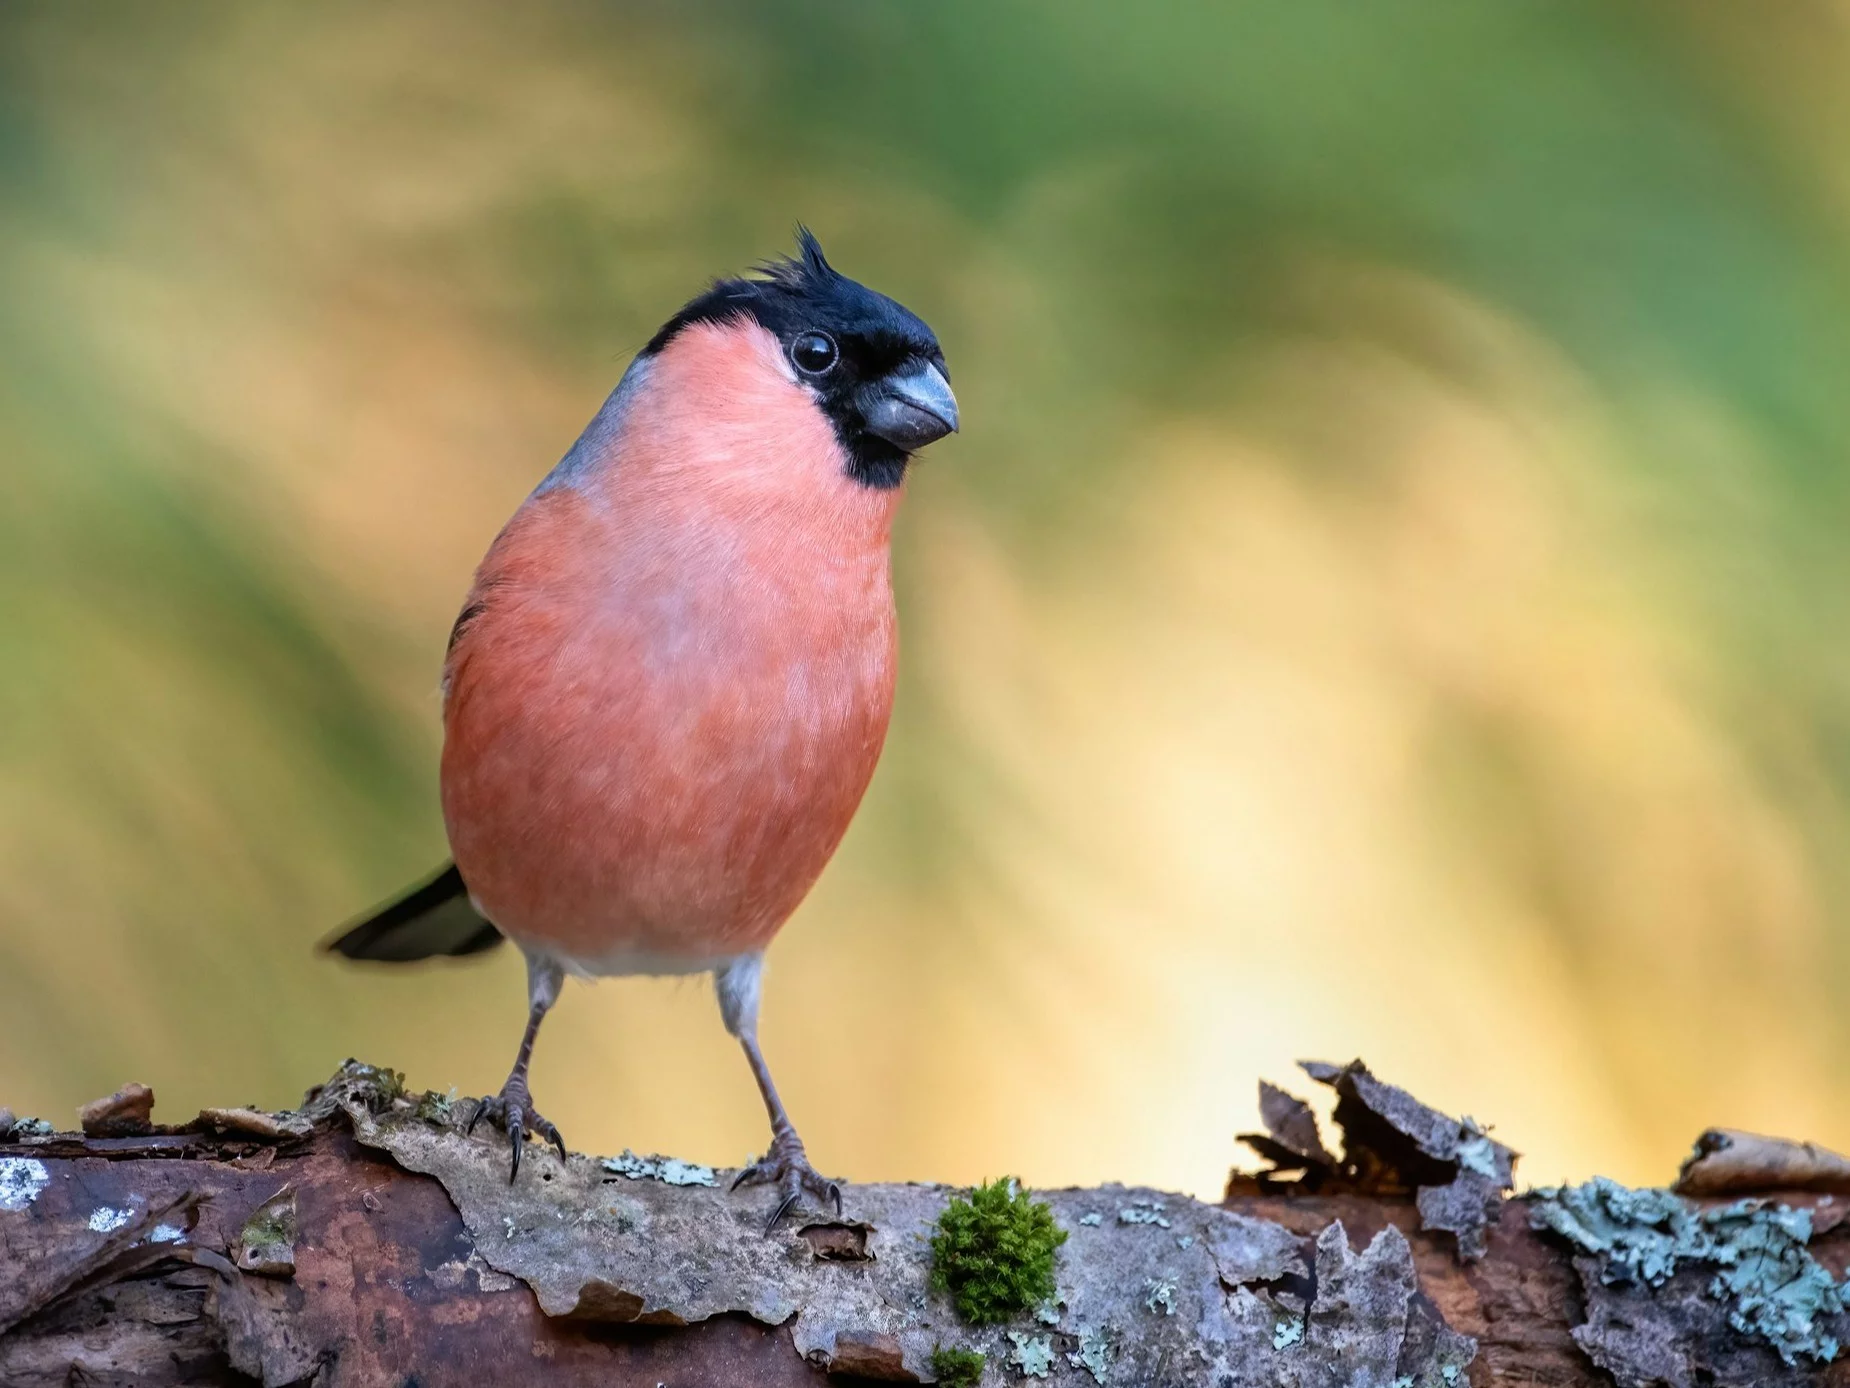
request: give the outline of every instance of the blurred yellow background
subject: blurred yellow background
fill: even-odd
[[[55,1117],[131,1078],[152,1083],[171,1122],[205,1102],[289,1103],[349,1054],[406,1069],[414,1085],[492,1092],[511,1060],[525,1006],[517,957],[398,973],[343,967],[311,952],[324,932],[439,865],[437,666],[472,566],[507,514],[574,438],[639,344],[704,281],[785,249],[800,217],[842,268],[919,310],[945,341],[966,424],[913,474],[896,548],[905,669],[886,760],[847,846],[770,956],[765,1045],[820,1168],[852,1177],[1138,1182],[1216,1192],[1265,1075],[1301,1091],[1292,1060],[1360,1056],[1432,1103],[1494,1122],[1533,1183],[1594,1173],[1662,1181],[1702,1126],[1739,1125],[1850,1146],[1850,468],[1850,8],[1843,4],[1121,3],[289,4],[224,3],[7,4],[0,32],[0,1101]],[[640,980],[571,987],[539,1041],[533,1088],[575,1146],[737,1162],[763,1145],[763,1111],[703,984]]]

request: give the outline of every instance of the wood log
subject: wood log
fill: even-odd
[[[846,1185],[842,1218],[812,1213],[764,1233],[771,1191],[728,1191],[726,1172],[660,1158],[527,1155],[518,1184],[508,1184],[506,1138],[461,1130],[468,1103],[406,1093],[392,1073],[350,1062],[292,1115],[215,1108],[182,1128],[155,1128],[143,1107],[95,1107],[97,1134],[51,1134],[28,1122],[0,1132],[0,1385],[69,1385],[631,1385],[643,1388],[930,1381],[958,1371],[944,1351],[983,1354],[982,1384],[1457,1387],[1461,1385],[1850,1385],[1842,1288],[1850,1241],[1844,1194],[1811,1170],[1811,1187],[1715,1201],[1601,1185],[1513,1196],[1513,1154],[1472,1125],[1434,1112],[1356,1065],[1306,1068],[1336,1091],[1342,1156],[1327,1151],[1307,1105],[1267,1086],[1266,1132],[1250,1139],[1275,1165],[1233,1177],[1220,1204],[1123,1186],[1038,1192],[1062,1230],[1054,1297],[998,1325],[968,1326],[931,1276],[935,1224],[957,1192],[938,1185]]]

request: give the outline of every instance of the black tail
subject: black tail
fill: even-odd
[[[502,942],[503,935],[472,906],[457,868],[451,863],[427,883],[384,906],[324,942],[323,948],[349,958],[393,963],[410,962],[438,956],[464,956],[487,950]]]

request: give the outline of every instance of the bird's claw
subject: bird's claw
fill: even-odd
[[[730,1186],[734,1191],[745,1185],[776,1184],[782,1198],[764,1227],[767,1237],[806,1192],[823,1202],[832,1203],[837,1217],[842,1213],[842,1198],[839,1185],[816,1172],[809,1162],[803,1144],[792,1136],[789,1140],[777,1139],[763,1158],[741,1169]]]
[[[510,1185],[517,1179],[526,1137],[529,1133],[552,1144],[562,1160],[567,1156],[567,1148],[559,1130],[533,1107],[525,1085],[510,1081],[498,1095],[479,1100],[464,1131],[472,1135],[478,1123],[486,1118],[507,1132],[511,1145]]]

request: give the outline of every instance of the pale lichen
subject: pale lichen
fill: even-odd
[[[1838,1340],[1816,1324],[1820,1315],[1834,1315],[1847,1310],[1845,1293],[1806,1250],[1813,1229],[1809,1211],[1764,1207],[1762,1202],[1742,1201],[1704,1217],[1717,1241],[1721,1267],[1711,1285],[1712,1294],[1730,1298],[1729,1322],[1739,1331],[1760,1337],[1775,1347],[1788,1365],[1802,1354],[1822,1363],[1835,1359],[1840,1347]]]
[[[1068,1362],[1072,1367],[1085,1369],[1098,1384],[1103,1384],[1109,1363],[1111,1344],[1109,1332],[1102,1328],[1085,1332],[1081,1337],[1078,1349],[1067,1356]]]
[[[1118,1222],[1125,1225],[1149,1225],[1167,1229],[1171,1227],[1171,1222],[1164,1212],[1164,1204],[1158,1200],[1134,1200],[1118,1211]]]
[[[1007,1335],[1013,1346],[1008,1362],[1021,1370],[1024,1377],[1045,1378],[1053,1364],[1054,1352],[1051,1336],[1010,1331]]]
[[[1454,1158],[1461,1168],[1500,1181],[1504,1174],[1500,1161],[1498,1146],[1468,1114],[1459,1120],[1466,1135],[1458,1144]]]
[[[1583,1185],[1538,1191],[1531,1208],[1532,1224],[1562,1236],[1585,1251],[1602,1255],[1604,1281],[1641,1280],[1658,1287],[1673,1273],[1679,1259],[1702,1257],[1708,1248],[1698,1210],[1670,1192],[1655,1189],[1633,1190],[1598,1176]]]
[[[671,1157],[640,1157],[626,1149],[620,1156],[603,1158],[600,1163],[604,1170],[631,1180],[654,1179],[672,1186],[717,1186],[717,1177],[713,1168]]]
[[[1811,1213],[1754,1199],[1706,1211],[1665,1190],[1632,1190],[1602,1177],[1581,1185],[1537,1192],[1531,1212],[1532,1222],[1600,1258],[1600,1278],[1606,1285],[1640,1283],[1652,1288],[1664,1287],[1681,1266],[1693,1264],[1714,1267],[1707,1294],[1725,1306],[1728,1321],[1735,1329],[1769,1343],[1788,1366],[1803,1358],[1829,1363],[1841,1347],[1826,1321],[1849,1310],[1844,1291],[1806,1249],[1812,1234]]]
[[[123,1227],[134,1217],[133,1211],[104,1205],[94,1210],[89,1218],[87,1227],[92,1232],[108,1234]]]
[[[50,1183],[50,1175],[43,1162],[30,1158],[7,1157],[0,1159],[0,1210],[22,1211],[32,1204]]]

